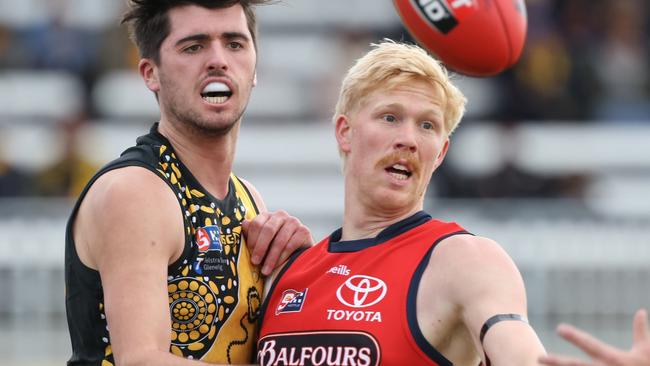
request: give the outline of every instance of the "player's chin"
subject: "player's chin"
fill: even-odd
[[[385,212],[396,212],[407,211],[418,205],[419,199],[414,189],[397,189],[393,188],[379,191],[375,197],[375,203],[378,209]]]
[[[220,136],[225,135],[231,131],[238,121],[235,117],[221,114],[210,113],[199,120],[196,124],[197,129],[201,131],[204,135],[213,136]]]

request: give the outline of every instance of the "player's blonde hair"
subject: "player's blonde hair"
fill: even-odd
[[[444,119],[444,125],[448,135],[452,133],[459,123],[465,111],[466,98],[460,90],[452,84],[447,70],[424,50],[416,45],[398,43],[388,39],[376,44],[370,44],[374,48],[355,62],[344,77],[334,115],[334,121],[341,115],[350,115],[358,110],[372,92],[379,90],[389,90],[398,86],[408,84],[415,80],[422,80],[436,87],[441,88],[446,99],[443,105]]]

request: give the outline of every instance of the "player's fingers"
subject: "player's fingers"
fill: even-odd
[[[563,356],[553,355],[552,354],[541,356],[538,360],[540,364],[544,365],[553,366],[596,366],[596,365],[585,361],[574,358]]]
[[[599,340],[587,333],[570,325],[564,324],[560,324],[557,328],[557,333],[561,336],[581,349],[591,357],[595,359],[607,360],[612,358],[619,350]]]
[[[264,264],[262,268],[262,274],[267,275],[271,274],[276,267],[281,263],[280,259],[284,251],[287,250],[288,244],[293,236],[293,232],[290,232],[290,227],[284,226],[277,234],[271,243],[268,251],[264,260]]]
[[[650,331],[648,323],[648,315],[646,309],[641,309],[636,312],[633,323],[633,340],[635,344],[637,343],[650,341]]]
[[[264,227],[271,217],[265,213],[261,213],[246,224],[246,228],[242,227],[245,233],[247,245],[251,253],[251,261],[255,266],[261,263],[268,247],[269,242],[260,241],[260,237]]]
[[[280,254],[280,257],[278,261],[275,265],[275,267],[283,263],[299,248],[311,246],[313,243],[313,239],[310,232],[307,227],[301,224],[294,232],[292,237],[288,240],[287,244],[284,249]]]
[[[254,253],[252,254],[258,262],[259,264],[263,263],[265,259],[273,249],[273,241],[277,234],[282,228],[285,221],[289,216],[284,210],[271,213],[266,213],[268,217],[259,228],[257,237],[256,238]]]

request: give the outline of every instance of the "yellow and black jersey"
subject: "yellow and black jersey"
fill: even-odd
[[[177,198],[184,218],[185,234],[185,246],[181,257],[168,268],[168,287],[171,324],[171,353],[184,357],[214,363],[251,363],[256,336],[256,326],[263,289],[263,280],[258,269],[250,264],[250,255],[241,232],[241,220],[253,218],[259,213],[254,201],[245,185],[232,173],[230,178],[228,195],[222,200],[215,198],[203,188],[178,158],[168,140],[158,132],[156,123],[148,134],[138,138],[136,146],[129,148],[117,159],[103,167],[86,186],[73,210],[66,229],[65,270],[66,294],[66,308],[73,353],[67,365],[114,365],[110,337],[104,312],[101,279],[98,272],[87,267],[81,262],[76,252],[72,232],[72,226],[82,200],[89,188],[97,178],[108,171],[128,166],[141,166],[154,172],[166,182]],[[146,209],[141,219],[146,220]]]

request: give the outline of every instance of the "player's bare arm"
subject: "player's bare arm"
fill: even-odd
[[[98,270],[102,279],[105,311],[110,332],[112,349],[117,365],[194,365],[198,362],[175,356],[169,352],[171,323],[169,311],[167,284],[167,267],[180,256],[184,242],[182,217],[179,213],[178,202],[164,182],[152,172],[138,167],[128,167],[106,173],[95,183],[82,204],[75,226],[75,242],[82,261],[91,268]]]
[[[527,305],[524,284],[520,274],[512,260],[496,242],[485,238],[468,235],[457,235],[444,240],[435,249],[423,277],[421,287],[422,293],[418,293],[418,321],[426,336],[439,344],[432,344],[444,353],[455,364],[476,366],[479,357],[484,362],[487,355],[492,366],[507,366],[538,365],[537,359],[546,352],[533,329],[527,322]],[[473,358],[468,354],[467,349],[476,349]],[[429,300],[425,297],[427,293],[435,300]],[[442,327],[436,328],[439,321]]]
[[[314,241],[310,231],[301,221],[282,210],[272,212],[268,211],[260,194],[250,182],[242,180],[251,193],[260,212],[253,220],[242,222],[242,228],[246,238],[246,242],[251,254],[251,261],[256,265],[263,264],[262,273],[267,276],[284,263],[294,251],[301,247],[307,247],[313,245]]]

